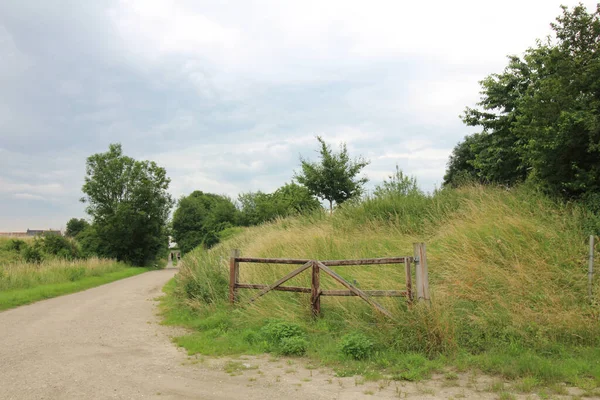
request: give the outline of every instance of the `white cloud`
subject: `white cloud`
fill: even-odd
[[[48,200],[42,196],[28,193],[17,193],[12,196],[17,199],[30,200],[42,200],[40,201]]]

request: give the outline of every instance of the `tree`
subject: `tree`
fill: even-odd
[[[522,58],[511,56],[507,67],[502,74],[494,74],[482,81],[482,99],[477,109],[467,108],[463,117],[465,124],[484,128],[478,137],[470,137],[454,149],[445,179],[446,185],[455,183],[454,178],[463,175],[475,175],[480,180],[511,185],[527,178],[533,180],[548,192],[568,198],[578,198],[600,191],[600,3],[594,12],[588,13],[582,4],[570,10],[563,6],[562,13],[551,26],[555,34],[555,38],[537,42],[536,46],[527,50]]]
[[[182,252],[187,252],[192,250],[199,245],[203,245],[208,248],[219,242],[219,238],[218,233],[224,229],[233,225],[236,215],[236,208],[232,201],[228,198],[224,196],[198,191],[194,191],[189,195],[180,199],[176,210],[173,216],[172,227],[173,236]]]
[[[100,256],[115,258],[136,265],[149,265],[168,247],[167,220],[173,201],[167,191],[170,181],[164,168],[151,161],[137,161],[130,157],[123,155],[121,144],[110,144],[108,152],[95,154],[87,158],[85,182],[82,189],[84,196],[81,200],[87,204],[86,211],[93,219],[93,229],[87,233],[96,235],[96,241],[87,240],[93,242]]]
[[[388,177],[389,180],[384,180],[382,184],[376,187],[374,193],[375,197],[394,196],[406,196],[416,194],[422,194],[421,190],[418,187],[416,177],[404,175],[396,164],[396,172]]]
[[[300,157],[302,173],[294,175],[297,181],[308,189],[310,193],[329,202],[330,213],[332,213],[334,201],[338,205],[361,194],[363,186],[368,180],[365,177],[357,178],[363,168],[370,163],[362,158],[351,160],[345,144],[340,144],[340,153],[334,153],[321,137],[317,136],[320,146],[320,162],[310,162]]]
[[[238,224],[246,226],[255,225],[270,221],[278,217],[285,217],[290,215],[313,211],[320,207],[320,203],[310,192],[307,188],[293,182],[286,184],[270,194],[264,193],[260,191],[256,192],[243,193],[239,195],[238,200],[240,211],[238,219]]]
[[[89,223],[84,219],[71,218],[67,223],[66,226],[66,230],[65,235],[69,237],[75,237],[86,228],[89,226]]]

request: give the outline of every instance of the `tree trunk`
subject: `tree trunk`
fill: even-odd
[[[330,217],[332,214],[332,200],[329,200],[330,206]]]

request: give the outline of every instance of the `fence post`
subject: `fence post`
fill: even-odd
[[[238,249],[232,249],[230,259],[230,268],[229,291],[229,301],[231,305],[235,304],[237,291],[236,284],[239,283],[239,264],[236,259],[240,254]]]
[[[411,265],[411,261],[409,257],[406,257],[405,264],[406,287],[407,293],[407,301],[410,307],[410,304],[411,306],[413,301],[412,286],[412,280]]]
[[[430,299],[429,293],[428,276],[428,270],[426,252],[426,248],[425,243],[413,243],[414,251],[414,258],[416,269],[417,301],[429,301]]]
[[[320,302],[320,269],[317,262],[313,262],[312,268],[311,291],[311,299],[312,311],[314,317],[319,316],[321,311]]]
[[[594,256],[594,235],[590,235],[589,242],[589,255],[588,278],[588,295],[591,303],[593,294],[592,292],[593,282],[593,278]]]

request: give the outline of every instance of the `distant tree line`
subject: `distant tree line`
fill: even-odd
[[[235,202],[226,196],[196,191],[179,199],[172,221],[172,234],[180,249],[185,253],[201,245],[208,248],[218,243],[223,232],[232,227],[257,225],[287,216],[308,213],[322,209],[319,199],[328,201],[331,211],[334,203],[339,205],[361,194],[366,178],[358,177],[359,173],[369,163],[361,158],[354,160],[350,158],[345,144],[340,145],[340,152],[333,151],[321,137],[317,137],[320,146],[318,162],[312,162],[301,158],[302,171],[295,175],[295,181],[285,184],[270,194],[261,191],[241,193]]]
[[[562,13],[551,26],[555,36],[537,43],[526,51],[523,57],[511,56],[503,73],[490,75],[481,82],[482,96],[476,107],[466,109],[462,117],[465,125],[479,127],[481,131],[467,137],[453,149],[444,180],[445,185],[456,186],[467,180],[511,186],[524,181],[529,181],[544,189],[548,193],[566,199],[582,199],[600,212],[600,3],[592,13],[580,4],[572,9],[562,6]]]

